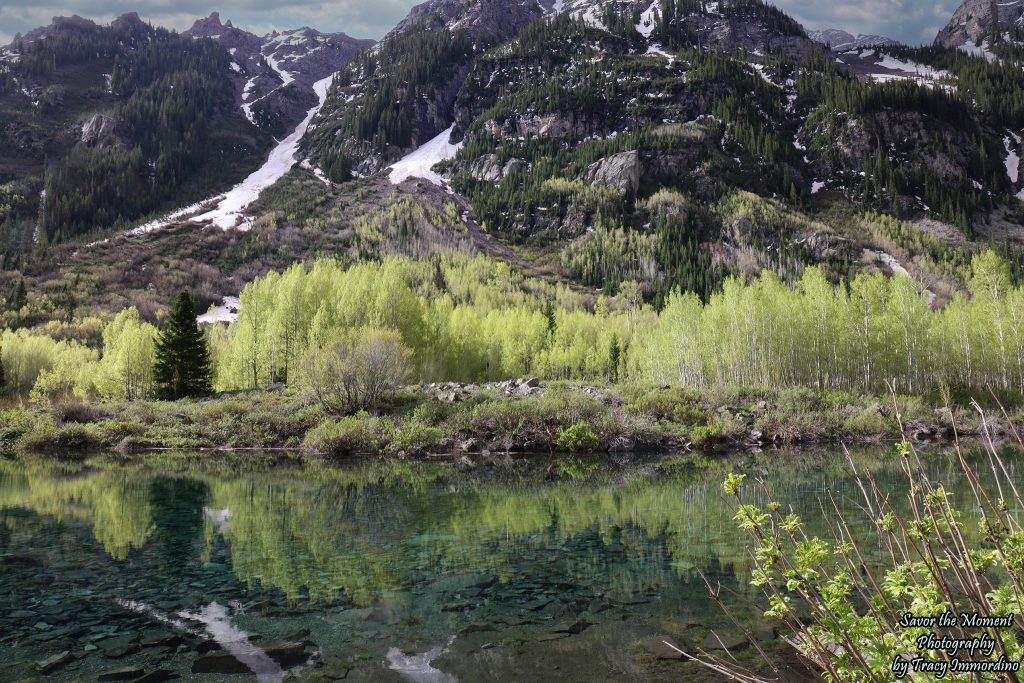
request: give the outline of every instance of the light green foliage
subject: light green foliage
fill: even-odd
[[[0,350],[7,385],[13,392],[26,394],[38,385],[34,397],[41,400],[66,396],[72,392],[80,370],[87,364],[96,360],[97,354],[81,344],[71,341],[58,341],[49,336],[31,333],[26,329],[16,331],[4,330],[0,336]]]
[[[597,449],[600,444],[600,439],[587,422],[579,422],[571,425],[562,430],[556,441],[556,445],[559,449],[573,453],[582,452],[591,452]]]
[[[821,501],[833,533],[818,537],[769,490],[746,491],[745,475],[729,474],[721,489],[737,503],[736,525],[749,534],[748,546],[755,561],[750,583],[763,592],[769,606],[765,616],[781,621],[807,663],[828,682],[894,681],[892,662],[910,653],[932,661],[948,661],[958,653],[922,648],[916,639],[931,633],[957,638],[991,637],[995,650],[959,654],[960,661],[1018,662],[1024,650],[1019,617],[1024,596],[1020,570],[1024,556],[1018,514],[1024,505],[994,447],[987,446],[991,475],[974,470],[965,458],[952,453],[948,464],[971,485],[967,499],[957,496],[957,504],[970,507],[970,523],[965,522],[951,492],[930,481],[924,465],[908,441],[894,448],[905,476],[903,483],[911,502],[903,515],[894,507],[892,491],[877,488],[872,475],[855,473],[864,499],[862,505],[848,506],[832,498]],[[904,615],[936,618],[946,611],[956,615],[975,613],[983,617],[1018,616],[1014,627],[954,627],[902,625]],[[950,681],[1004,680],[995,674],[979,676],[951,670],[939,677]],[[861,510],[868,518],[871,536],[850,535],[849,527],[862,525],[849,510]],[[768,682],[777,678],[753,677],[725,662],[724,672],[735,680]],[[932,674],[910,671],[905,680],[934,681]],[[996,489],[1012,497],[1008,504],[989,498]]]
[[[83,396],[97,394],[101,397],[131,400],[147,397],[152,393],[152,375],[154,356],[154,343],[157,331],[155,327],[141,321],[137,310],[133,307],[120,312],[103,330],[103,356],[98,362],[82,368],[77,378],[76,393]]]
[[[633,353],[639,375],[660,383],[678,383],[685,386],[740,385],[751,386],[811,386],[828,389],[884,390],[886,381],[895,380],[900,389],[916,392],[932,389],[943,379],[952,385],[978,388],[989,384],[1004,389],[1024,390],[1024,290],[1011,286],[1005,262],[991,251],[974,258],[971,269],[971,299],[959,295],[944,309],[932,310],[917,283],[905,276],[859,275],[846,287],[833,287],[818,268],[810,267],[792,289],[767,272],[749,286],[732,277],[704,306],[694,294],[670,295],[653,331],[636,341],[640,347]]]

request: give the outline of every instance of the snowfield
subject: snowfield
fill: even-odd
[[[1004,143],[1007,153],[1007,157],[1005,163],[1007,174],[1011,182],[1015,184],[1019,181],[1020,159],[1016,150],[1016,146],[1012,143],[1020,144],[1020,139],[1015,136],[1012,137],[1008,136],[1004,138]]]
[[[655,28],[655,16],[660,4],[659,0],[654,0],[648,9],[641,14],[640,21],[636,26],[636,30],[646,39],[649,39]]]
[[[237,228],[241,230],[248,230],[252,223],[243,217],[242,212],[259,197],[262,191],[284,176],[297,162],[295,155],[300,141],[313,118],[325,102],[328,89],[334,77],[332,75],[315,83],[313,87],[318,99],[318,104],[311,108],[292,133],[277,144],[271,151],[267,160],[262,166],[225,194],[180,209],[164,217],[131,230],[129,234],[136,235],[154,231],[185,219],[193,223],[212,223],[223,229]],[[186,218],[212,203],[213,207],[200,215]]]
[[[211,307],[210,311],[197,317],[198,324],[210,324],[220,322],[235,322],[238,317],[238,313],[240,302],[238,297],[229,297],[223,297],[221,306]]]
[[[271,152],[266,163],[229,191],[213,210],[193,218],[192,222],[211,222],[224,229],[236,227],[246,230],[251,226],[242,216],[242,211],[255,201],[264,190],[286,174],[296,163],[295,153],[298,149],[299,143],[313,118],[325,102],[327,91],[334,77],[332,75],[315,83],[313,87],[319,102],[308,111],[306,116],[289,136],[283,139]]]
[[[392,165],[389,177],[390,182],[396,185],[411,177],[422,178],[438,186],[444,186],[445,182],[440,175],[432,170],[435,165],[441,162],[452,158],[461,148],[463,143],[451,144],[449,140],[454,128],[453,123],[450,127],[403,158]]]

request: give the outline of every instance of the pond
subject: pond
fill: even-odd
[[[778,647],[771,624],[759,617],[749,579],[750,562],[719,483],[734,468],[761,478],[814,527],[822,524],[818,498],[830,487],[852,512],[857,502],[845,459],[836,454],[776,452],[710,460],[685,456],[621,461],[551,460],[550,455],[455,463],[369,461],[328,467],[215,454],[162,456],[146,465],[118,465],[102,457],[81,466],[29,461],[0,461],[0,678],[13,681],[45,675],[50,680],[315,680],[444,682],[718,680],[694,663],[672,659],[660,641],[715,647],[712,630],[753,656],[737,630],[709,598],[698,570],[727,588],[732,608],[769,652]],[[894,459],[879,451],[854,454],[858,466],[871,468],[882,485],[896,488],[902,477]],[[935,458],[935,475],[957,490],[960,477],[947,460]]]

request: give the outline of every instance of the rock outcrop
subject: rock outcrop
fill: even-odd
[[[640,168],[639,154],[636,150],[616,154],[597,161],[589,166],[584,176],[584,181],[591,185],[606,185],[616,188],[624,195],[631,192],[635,195],[639,188]]]
[[[956,11],[947,26],[940,31],[935,40],[936,44],[950,48],[957,48],[969,43],[976,43],[986,33],[995,27],[1013,25],[1024,26],[1024,0],[1012,0],[1005,2],[994,0],[966,0]]]

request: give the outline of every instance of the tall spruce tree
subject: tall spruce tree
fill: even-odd
[[[170,400],[207,395],[212,391],[212,373],[209,351],[202,332],[197,324],[194,304],[191,296],[186,292],[181,292],[173,299],[168,324],[161,332],[156,342],[154,366],[154,380],[158,398]]]

